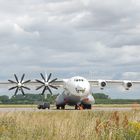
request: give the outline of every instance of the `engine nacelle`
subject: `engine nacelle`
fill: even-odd
[[[133,85],[131,81],[124,81],[123,85],[125,89],[125,90],[129,90]]]
[[[102,89],[103,90],[107,85],[106,81],[101,80],[100,79],[98,84],[101,90]]]

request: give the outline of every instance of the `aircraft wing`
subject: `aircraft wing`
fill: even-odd
[[[2,82],[0,82],[0,88],[7,88],[8,86],[8,88],[13,86],[13,87],[18,85],[18,83]],[[31,81],[27,83],[22,84],[25,86],[30,87],[37,87],[41,85],[39,82],[35,81]],[[59,80],[52,83],[54,84],[51,85],[58,87],[63,87],[64,85],[64,84],[63,80]]]
[[[42,84],[36,81],[31,81],[28,83],[23,84],[30,87],[37,87],[41,85]],[[64,83],[63,80],[59,80],[55,81],[51,84],[54,86],[59,87],[63,87]],[[1,84],[1,83],[0,82],[0,84]]]
[[[127,90],[128,90],[132,87],[136,85],[137,87],[137,85],[140,86],[140,81],[136,81],[126,80],[89,80],[89,82],[91,85],[92,86],[98,86],[102,89],[104,89],[106,87],[116,86],[119,85],[117,86],[121,85]]]
[[[11,86],[9,85],[13,85],[8,82],[0,82],[0,88],[6,88]]]
[[[54,86],[59,87],[63,87],[64,85],[64,81],[62,80],[56,80],[58,81],[55,81],[51,84]],[[33,81],[29,83],[31,86],[40,86],[40,83],[35,81]]]

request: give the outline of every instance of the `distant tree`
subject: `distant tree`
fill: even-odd
[[[24,96],[21,94],[17,94],[19,95],[13,96],[11,97],[10,101],[11,103],[22,104],[32,104],[40,102],[50,102],[52,105],[55,101],[56,97],[56,95],[53,95],[47,94],[47,96],[39,94],[27,94]]]
[[[96,93],[92,94],[95,99],[109,99],[109,96],[103,93]]]
[[[19,94],[15,96],[10,97],[12,98],[10,99],[12,103],[21,103],[22,104],[26,103],[33,104],[35,102],[39,101],[44,100],[44,95],[42,96],[39,94],[27,94],[24,96],[21,94]]]
[[[9,96],[3,95],[1,96],[0,97],[0,102],[2,103],[4,103],[7,102],[5,103],[9,102]]]

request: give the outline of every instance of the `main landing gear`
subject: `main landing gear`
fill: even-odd
[[[91,104],[81,104],[79,105],[75,105],[75,110],[79,110],[90,109],[92,108]]]
[[[81,104],[79,105],[75,105],[75,110],[79,110],[90,109],[92,108],[92,105],[90,104]],[[59,110],[59,109],[64,110],[65,109],[65,105],[56,105],[56,109]]]
[[[65,105],[56,105],[57,110],[58,109],[60,109],[64,110],[65,109]]]

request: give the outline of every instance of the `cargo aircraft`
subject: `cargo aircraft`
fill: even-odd
[[[56,78],[52,79],[52,73],[51,73],[47,76],[45,76],[41,73],[40,72],[41,79],[29,80],[24,80],[25,75],[24,73],[19,81],[19,79],[15,73],[14,76],[15,80],[8,80],[8,82],[0,82],[0,86],[5,86],[6,84],[9,88],[10,86],[9,90],[15,90],[15,95],[17,95],[18,91],[21,91],[22,94],[25,95],[24,89],[29,90],[31,89],[28,87],[32,86],[36,87],[36,91],[37,90],[43,89],[41,95],[45,95],[44,94],[47,89],[50,93],[51,94],[53,94],[51,89],[55,89],[62,88],[64,89],[62,93],[63,94],[59,94],[56,99],[56,108],[59,109],[65,109],[65,105],[75,106],[75,109],[91,109],[92,107],[92,105],[95,101],[93,96],[92,95],[92,87],[97,86],[99,86],[101,90],[102,89],[103,89],[110,86],[117,85],[123,86],[126,90],[128,90],[134,86],[132,85],[140,85],[140,81],[136,81],[120,80],[87,80],[86,78],[79,76],[72,77],[68,79],[65,79],[59,80]]]

